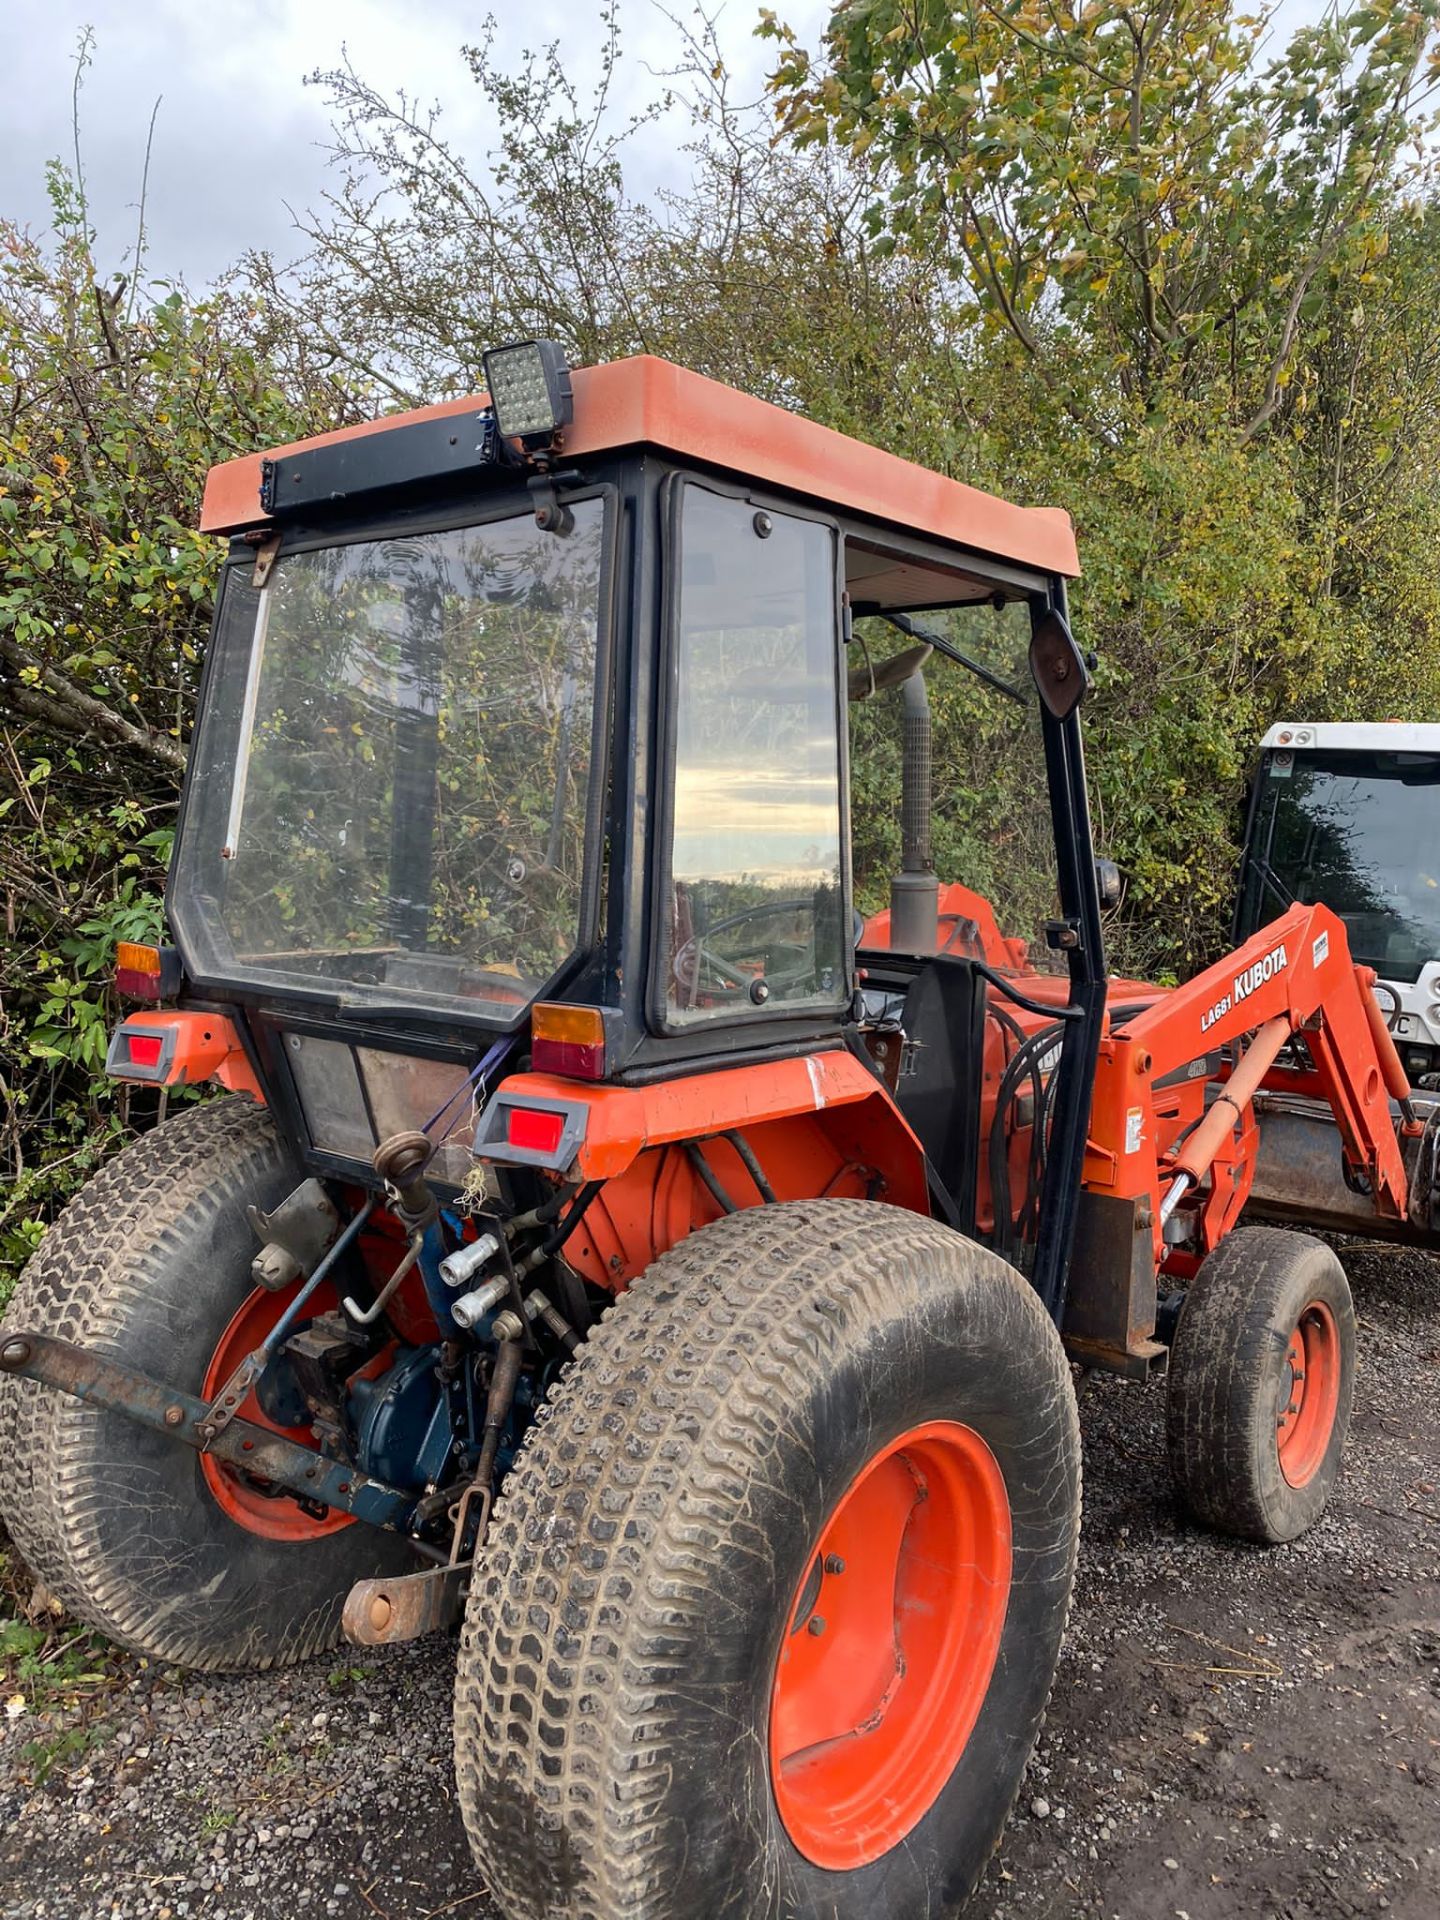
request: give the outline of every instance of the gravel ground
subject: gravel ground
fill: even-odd
[[[1095,1376],[1083,1386],[1087,1513],[1076,1606],[1046,1731],[1010,1829],[966,1920],[1240,1920],[1337,1920],[1386,1912],[1394,1920],[1433,1920],[1440,1911],[1440,1264],[1406,1252],[1347,1251],[1362,1327],[1362,1363],[1347,1475],[1326,1519],[1296,1546],[1266,1551],[1208,1538],[1179,1521],[1165,1482],[1162,1388],[1135,1389]],[[180,1920],[312,1920],[318,1916],[499,1920],[474,1877],[453,1798],[449,1745],[452,1646],[439,1640],[379,1654],[351,1652],[275,1678],[199,1679],[116,1656],[105,1687],[78,1681],[0,1725],[0,1913],[8,1920]]]

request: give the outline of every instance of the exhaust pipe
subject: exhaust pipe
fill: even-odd
[[[915,954],[933,954],[938,944],[938,881],[933,865],[932,832],[932,723],[924,672],[918,668],[901,684],[904,707],[901,822],[902,850],[901,871],[892,878],[890,901],[890,938],[893,951]]]

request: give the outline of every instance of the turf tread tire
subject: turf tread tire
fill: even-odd
[[[107,1508],[106,1474],[125,1471],[105,1442],[127,1456],[145,1442],[145,1430],[25,1379],[0,1375],[0,1515],[31,1572],[75,1615],[137,1653],[202,1670],[254,1669],[289,1664],[336,1644],[344,1595],[353,1579],[411,1563],[396,1543],[357,1526],[312,1544],[280,1548],[224,1520],[222,1554],[233,1562],[234,1603],[192,1603],[170,1557],[149,1550],[142,1521],[119,1543]],[[217,1336],[249,1286],[247,1204],[275,1205],[298,1177],[266,1110],[230,1096],[185,1107],[111,1158],[70,1202],[24,1270],[4,1317],[6,1329],[38,1331],[100,1351],[163,1377],[164,1355],[134,1336],[145,1316],[172,1310],[177,1289],[229,1286],[233,1297],[214,1309]],[[194,1499],[208,1503],[194,1456],[173,1440],[164,1442],[194,1477]],[[324,1573],[297,1557],[325,1552]],[[198,1392],[199,1377],[175,1383]]]
[[[698,1232],[653,1263],[606,1314],[538,1417],[505,1484],[472,1589],[456,1675],[456,1752],[460,1805],[479,1865],[508,1920],[790,1920],[793,1915],[938,1917],[958,1912],[993,1853],[1042,1721],[1069,1603],[1079,1526],[1080,1454],[1073,1385],[1058,1337],[1029,1285],[1001,1260],[936,1223],[881,1204],[833,1199],[748,1209]],[[1019,1702],[990,1735],[990,1816],[959,1868],[937,1878],[922,1872],[919,1839],[943,1802],[874,1868],[825,1875],[794,1853],[776,1820],[721,1818],[722,1833],[705,1830],[710,1803],[726,1791],[719,1777],[692,1794],[693,1826],[677,1810],[672,1786],[693,1732],[697,1653],[741,1630],[713,1582],[717,1563],[741,1562],[788,1597],[807,1548],[803,1534],[791,1546],[797,1568],[779,1573],[788,1542],[767,1531],[752,1497],[788,1444],[804,1451],[790,1412],[827,1364],[851,1364],[871,1328],[898,1323],[919,1343],[943,1325],[953,1339],[957,1306],[943,1304],[959,1260],[991,1310],[984,1360],[1023,1379],[1026,1409],[1015,1430],[1045,1522],[1017,1541],[1016,1582],[1028,1560],[1044,1621],[1023,1647],[1021,1611],[998,1659]],[[898,1372],[906,1361],[888,1347],[874,1364]]]

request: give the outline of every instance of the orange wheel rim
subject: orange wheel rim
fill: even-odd
[[[1341,1356],[1339,1335],[1332,1310],[1318,1299],[1306,1305],[1289,1337],[1282,1374],[1276,1421],[1279,1462],[1286,1482],[1297,1489],[1306,1485],[1319,1470],[1329,1448],[1339,1403],[1341,1379]]]
[[[317,1540],[353,1524],[353,1516],[333,1509],[317,1516],[306,1511],[292,1496],[271,1493],[240,1471],[204,1452],[199,1455],[200,1470],[211,1495],[230,1519],[250,1532],[285,1543]],[[220,1337],[205,1374],[200,1393],[207,1402],[217,1394],[248,1354],[261,1345],[297,1292],[299,1281],[275,1293],[257,1287],[248,1295]],[[316,1439],[309,1429],[280,1426],[265,1414],[253,1389],[237,1408],[237,1417],[313,1448]],[[338,1307],[334,1288],[324,1281],[307,1305],[307,1318]]]
[[[797,1850],[821,1868],[844,1870],[866,1865],[900,1842],[924,1817],[955,1769],[974,1729],[992,1676],[1007,1610],[1012,1574],[1011,1512],[1001,1470],[984,1438],[963,1424],[936,1420],[906,1431],[871,1459],[843,1495],[825,1524],[790,1610],[773,1685],[769,1733],[771,1777],[780,1818]]]

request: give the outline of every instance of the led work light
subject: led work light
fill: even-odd
[[[539,340],[512,344],[485,352],[482,357],[486,381],[499,435],[506,440],[519,440],[527,450],[538,451],[550,443],[574,416],[570,375],[562,347],[554,341]]]

